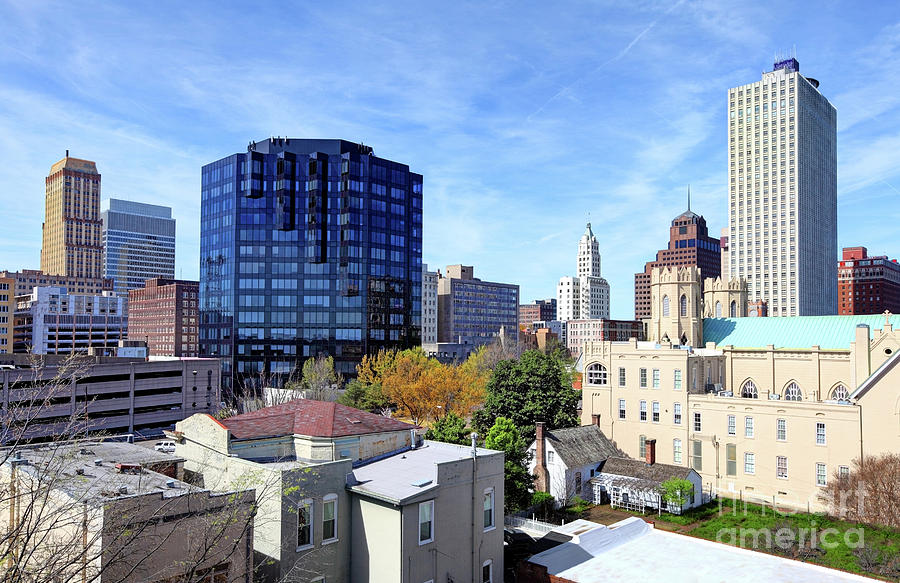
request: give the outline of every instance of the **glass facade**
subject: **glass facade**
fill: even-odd
[[[363,355],[385,348],[407,348],[420,344],[422,263],[422,175],[411,173],[407,165],[376,157],[370,147],[345,141],[274,138],[250,144],[246,153],[235,154],[202,167],[200,287],[200,355],[223,358],[223,384],[234,389],[292,372],[307,358],[322,354],[333,355],[337,371],[352,376]]]
[[[115,199],[110,199],[106,210],[101,213],[104,277],[114,279],[115,291],[126,294],[129,290],[143,288],[146,280],[154,278],[175,278],[176,222],[171,216],[171,208],[162,206]]]

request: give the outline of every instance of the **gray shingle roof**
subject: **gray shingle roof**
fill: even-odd
[[[645,461],[618,457],[609,457],[600,469],[601,473],[635,478],[659,484],[671,478],[687,479],[693,469],[685,467],[667,464],[655,463],[649,466]]]
[[[612,456],[623,455],[604,434],[597,425],[587,425],[574,428],[558,429],[546,432],[545,435],[549,443],[569,468],[578,467],[601,462]]]

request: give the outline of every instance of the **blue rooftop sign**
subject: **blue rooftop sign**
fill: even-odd
[[[786,59],[774,63],[773,70],[785,69],[789,72],[799,72],[799,62],[795,58]]]

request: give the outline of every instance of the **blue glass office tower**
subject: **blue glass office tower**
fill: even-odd
[[[200,285],[200,355],[222,357],[225,389],[240,390],[291,372],[307,358],[322,354],[333,355],[337,371],[352,376],[363,355],[385,348],[409,348],[420,344],[421,311],[422,175],[409,172],[409,166],[374,156],[371,147],[340,140],[274,138],[249,144],[246,153],[237,153],[202,167]]]

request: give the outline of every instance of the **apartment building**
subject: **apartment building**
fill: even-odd
[[[438,280],[438,342],[468,344],[477,346],[490,343],[503,334],[514,342],[518,340],[518,319],[519,285],[486,281],[474,277],[474,270],[472,266],[450,265]]]
[[[13,452],[7,451],[0,464],[0,484],[17,496],[0,498],[0,518],[17,536],[7,537],[1,547],[9,553],[0,564],[0,577],[11,576],[13,581],[32,576],[37,580],[114,582],[119,583],[164,583],[187,580],[203,583],[251,583],[253,579],[252,539],[255,491],[244,489],[216,493],[175,478],[180,460],[146,447],[110,439],[67,442],[32,447],[18,445]]]
[[[701,476],[705,486],[721,494],[776,501],[799,508],[821,508],[820,491],[837,474],[847,473],[855,457],[900,450],[900,412],[890,380],[900,373],[896,366],[900,335],[894,328],[900,321],[900,316],[845,316],[776,318],[712,318],[716,303],[739,306],[745,290],[740,280],[707,284],[701,299],[699,282],[691,269],[654,271],[654,314],[648,327],[648,341],[586,343],[582,357],[584,375],[582,423],[587,424],[599,413],[604,433],[629,455],[639,458],[648,439],[655,439],[658,461],[694,468]],[[678,298],[676,316],[665,317],[665,298]],[[695,317],[694,306],[706,317]]]
[[[439,271],[429,271],[427,265],[423,265],[422,280],[422,326],[421,339],[422,345],[437,343],[438,333],[438,279],[440,275]]]
[[[15,278],[0,276],[0,354],[5,354],[13,352],[14,342],[14,318],[16,306],[15,289]]]
[[[503,570],[502,508],[503,504],[503,453],[478,448],[474,453],[469,447],[420,440],[413,425],[333,403],[299,400],[220,420],[197,414],[175,425],[176,455],[185,458],[185,472],[202,478],[205,488],[230,489],[237,482],[255,487],[259,502],[253,547],[264,563],[259,573],[267,581],[285,580],[342,582],[393,581],[415,583],[430,580],[501,581]],[[489,579],[478,579],[487,572]]]
[[[590,320],[570,320],[566,322],[566,347],[576,359],[580,354],[585,342],[595,342],[607,340],[612,341],[626,341],[633,337],[639,340],[644,340],[644,327],[641,321],[600,319]]]
[[[838,313],[843,315],[848,314],[878,314],[887,311],[900,313],[900,266],[896,259],[891,260],[886,256],[869,256],[866,247],[843,248],[842,257],[838,267]]]
[[[130,290],[128,297],[129,315],[128,326],[128,336],[129,340],[146,342],[150,356],[199,357],[199,320],[198,309],[199,283],[194,281],[153,278],[145,281],[143,287]]]

